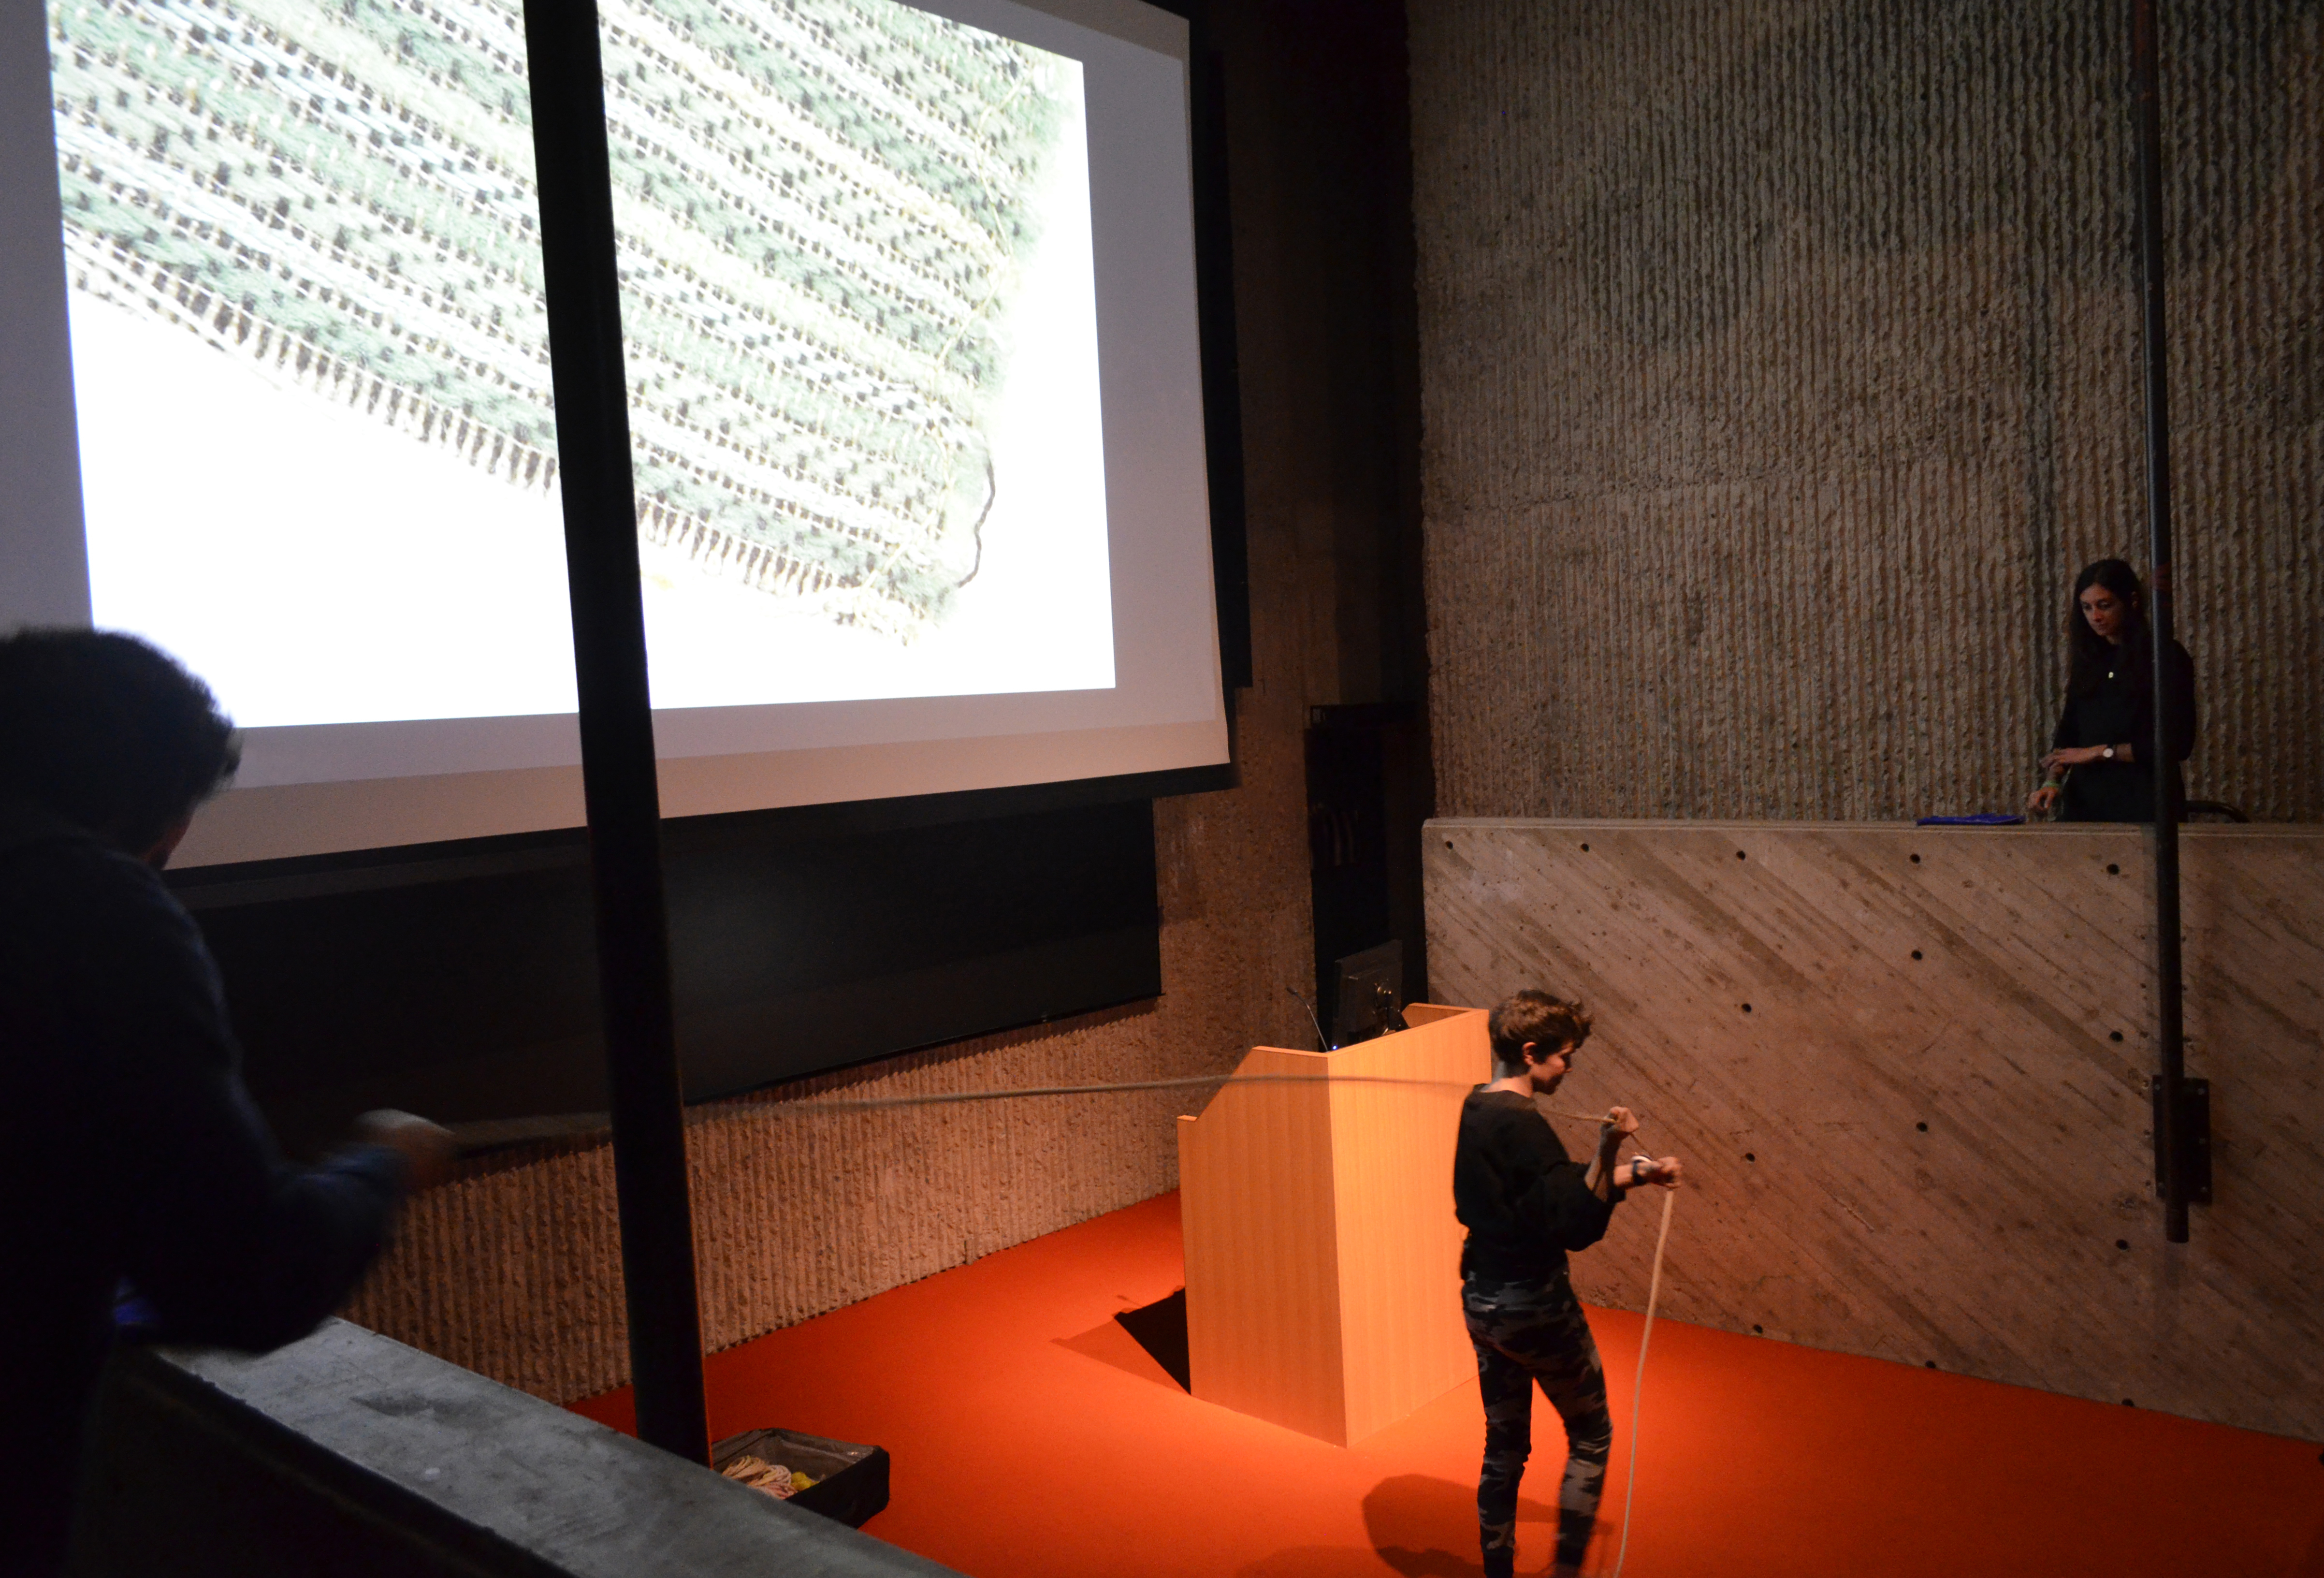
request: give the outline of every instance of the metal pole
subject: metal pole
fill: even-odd
[[[2169,660],[2174,631],[2163,181],[2156,0],[2132,0],[2132,84],[2137,148],[2137,219],[2142,291],[2154,737],[2155,820],[2153,832],[2158,1067],[2154,1107],[2158,1181],[2164,1205],[2167,1241],[2188,1242],[2191,1147],[2185,1101],[2180,861],[2181,782],[2168,743],[2174,734]]]
[[[526,0],[525,19],[581,734],[628,1325],[640,1438],[701,1463],[709,1461],[702,1349],[659,834],[658,787],[643,623],[597,13],[594,0]]]

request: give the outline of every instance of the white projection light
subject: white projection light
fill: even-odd
[[[50,19],[92,609],[97,622],[147,632],[208,676],[246,726],[563,713],[574,706],[521,12],[507,0],[317,6],[300,0],[57,0]],[[887,0],[804,0],[747,7],[696,0],[607,0],[602,18],[635,469],[656,703],[661,708],[1110,687],[1113,681],[1103,453],[1082,69],[1075,60]]]
[[[639,555],[662,809],[671,817],[1167,772],[1228,761],[1213,585],[1183,20],[1129,0],[598,0]],[[207,679],[245,734],[243,771],[178,852],[180,865],[236,862],[572,826],[583,819],[560,466],[521,0],[44,0],[0,12],[0,466],[14,486],[0,540],[0,625],[85,622],[144,635]]]

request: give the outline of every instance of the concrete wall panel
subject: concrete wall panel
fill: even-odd
[[[1598,1022],[1555,1104],[1572,1112],[1631,1104],[1651,1152],[1683,1157],[1692,1182],[1676,1201],[1662,1309],[1678,1319],[2298,1436],[2324,1435],[2324,829],[2192,826],[2184,840],[2188,1071],[2210,1079],[2217,1201],[2193,1209],[2190,1244],[2166,1245],[2154,1188],[2147,1076],[2154,1066],[2150,874],[2144,835],[2128,826],[1987,831],[1868,825],[1485,819],[1431,822],[1425,858],[1432,967],[1443,1000],[1487,1006],[1523,985],[1582,997]],[[1642,1308],[1655,1226],[1652,1195],[1621,1211],[1603,1247],[1575,1258],[1575,1284],[1587,1299]]]

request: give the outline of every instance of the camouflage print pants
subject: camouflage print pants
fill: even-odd
[[[1478,1500],[1485,1578],[1504,1578],[1513,1571],[1518,1488],[1531,1448],[1532,1389],[1536,1382],[1563,1418],[1569,1451],[1561,1491],[1557,1561],[1579,1566],[1591,1537],[1612,1442],[1612,1428],[1600,1356],[1585,1318],[1564,1275],[1545,1281],[1517,1284],[1465,1282],[1463,1297],[1466,1323],[1475,1349],[1487,1429]]]

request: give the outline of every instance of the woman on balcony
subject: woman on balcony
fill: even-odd
[[[2042,759],[2047,780],[2029,798],[2029,808],[2072,822],[2153,822],[2156,739],[2153,651],[2144,589],[2130,565],[2110,558],[2090,564],[2077,577],[2068,630],[2072,656],[2067,695],[2050,752]],[[2174,639],[2165,653],[2163,669],[2170,730],[2164,743],[2174,773],[2191,752],[2196,729],[2196,705],[2191,659]]]

